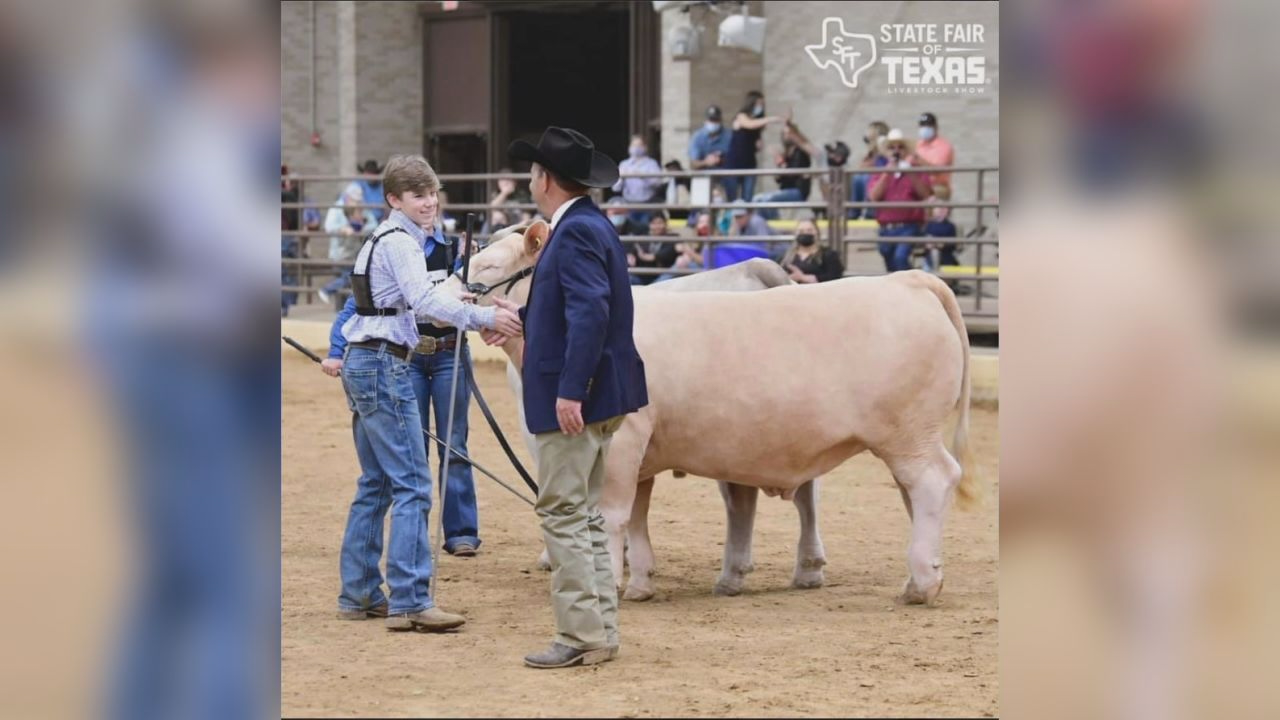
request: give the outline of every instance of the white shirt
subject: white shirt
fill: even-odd
[[[575,201],[585,198],[585,195],[579,195],[565,202],[553,213],[550,224],[550,228],[553,230],[561,218]]]

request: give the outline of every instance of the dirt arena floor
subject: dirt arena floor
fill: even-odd
[[[799,523],[793,504],[761,495],[755,530],[755,570],[739,598],[714,597],[711,591],[720,567],[725,521],[716,484],[703,478],[658,476],[649,522],[656,555],[656,598],[646,603],[624,602],[621,611],[622,653],[616,661],[586,668],[540,672],[521,666],[524,653],[545,647],[553,632],[546,574],[535,567],[541,536],[532,509],[477,472],[483,547],[476,558],[441,557],[440,605],[467,616],[468,624],[454,634],[389,633],[380,621],[346,622],[335,619],[340,541],[358,470],[342,387],[299,354],[283,355],[282,502],[282,713],[286,716],[554,717],[805,716],[991,716],[998,713],[998,513],[994,487],[998,460],[998,414],[975,408],[970,437],[990,496],[978,511],[950,513],[945,534],[945,600],[939,608],[904,607],[893,602],[906,577],[905,554],[910,526],[898,492],[882,463],[867,454],[852,459],[821,480],[821,531],[828,558],[825,588],[789,590]],[[518,420],[502,364],[480,363],[477,377],[499,420],[523,457]],[[474,458],[506,481],[522,487],[473,403],[470,448]]]

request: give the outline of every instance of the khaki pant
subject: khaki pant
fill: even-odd
[[[552,569],[551,598],[557,629],[556,641],[576,649],[595,649],[618,643],[617,613],[618,603],[603,518],[599,509],[605,476],[605,461],[611,438],[623,421],[623,415],[586,426],[584,432],[576,437],[557,432],[536,434],[540,491],[535,509],[540,519]]]

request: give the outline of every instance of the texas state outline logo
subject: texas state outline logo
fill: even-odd
[[[857,88],[859,76],[876,63],[877,57],[876,38],[869,34],[850,33],[845,30],[843,19],[838,17],[826,17],[823,22],[821,44],[806,45],[805,50],[819,69],[835,67],[843,84],[850,88]]]

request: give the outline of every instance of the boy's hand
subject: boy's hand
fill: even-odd
[[[320,363],[322,372],[332,377],[339,377],[344,363],[342,359],[338,358],[326,358]]]

